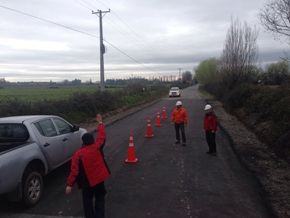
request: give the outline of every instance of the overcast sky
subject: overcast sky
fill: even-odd
[[[104,56],[105,70],[105,79],[124,79],[132,77],[143,77],[148,78],[153,76],[178,75],[181,67],[181,72],[192,71],[203,60],[214,57],[219,58],[222,52],[227,32],[231,23],[231,17],[236,18],[259,30],[259,36],[257,41],[259,48],[259,63],[263,64],[279,61],[283,54],[283,50],[287,50],[287,44],[275,41],[272,33],[266,32],[259,20],[258,14],[268,1],[264,0],[210,0],[204,1],[188,0],[62,0],[0,0],[0,77],[12,82],[19,81],[50,81],[57,82],[66,79],[71,80],[80,79],[84,82],[89,80],[100,81],[100,60],[99,17],[91,11],[112,11],[103,15],[103,33],[106,52]]]

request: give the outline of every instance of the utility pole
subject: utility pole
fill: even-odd
[[[179,75],[178,80],[181,80],[181,72],[182,68],[178,68],[179,70]]]
[[[103,33],[102,22],[103,14],[109,13],[110,12],[110,8],[109,11],[103,11],[99,10],[96,12],[92,11],[92,14],[97,14],[97,16],[99,16],[100,40],[100,84],[101,92],[105,91],[104,90],[104,59],[105,47],[103,43]]]

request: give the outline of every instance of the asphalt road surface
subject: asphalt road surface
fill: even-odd
[[[178,98],[165,98],[142,110],[111,124],[106,127],[107,137],[106,146],[104,150],[106,159],[111,171],[111,177],[105,182],[108,193],[106,197],[106,218],[188,218],[192,217],[205,218],[240,218],[264,218],[273,217],[263,198],[263,193],[257,182],[247,170],[241,165],[232,149],[227,135],[219,128],[217,134],[217,156],[206,155],[207,147],[203,130],[203,119],[205,100],[200,97],[197,91],[197,87],[193,86],[182,91],[182,96]],[[11,218],[21,217],[38,218],[42,217],[51,218],[60,216],[69,217],[83,217],[81,192],[74,188],[72,195],[65,195],[66,179],[69,172],[69,163],[44,178],[45,189],[42,201],[36,206],[30,209],[24,208],[18,203],[13,203],[0,200],[0,217]],[[181,100],[188,112],[189,122],[186,128],[187,146],[175,145],[175,129],[170,123],[171,113],[177,100]],[[138,159],[138,163],[124,163],[127,157],[130,133],[133,133],[134,147],[134,154]],[[167,119],[161,119],[161,127],[155,127],[157,111],[162,112],[163,107],[166,107]],[[146,138],[148,117],[150,117],[154,138]]]

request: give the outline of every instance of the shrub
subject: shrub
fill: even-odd
[[[229,91],[227,87],[226,86],[222,86],[220,83],[212,82],[214,83],[209,83],[204,85],[204,89],[208,92],[214,96],[218,99],[222,101],[223,101],[225,94]]]
[[[31,103],[15,98],[7,98],[0,101],[0,117],[21,115],[42,114],[54,114],[62,117],[73,123],[79,123],[90,117],[94,117],[96,113],[106,113],[118,109],[119,107],[130,106],[155,99],[165,95],[168,91],[167,85],[162,85],[158,84],[141,88],[135,84],[135,85],[112,92],[108,91],[100,92],[102,91],[88,92],[73,92],[67,99],[57,100],[50,100],[46,99]]]
[[[32,104],[30,114],[48,115],[54,114],[57,115],[61,115],[63,111],[65,111],[67,107],[67,103],[65,100],[66,104],[65,105],[63,104],[58,106],[58,103],[63,102],[65,101],[59,101],[61,100],[56,101],[44,99],[44,100],[36,102]]]
[[[244,106],[248,100],[256,90],[255,86],[254,86],[250,84],[246,83],[238,86],[231,91],[229,93],[225,95],[225,102],[227,106],[231,109],[234,109],[239,108]]]
[[[290,159],[290,84],[285,83],[283,86],[270,86],[246,84],[242,84],[231,90],[228,90],[220,84],[216,83],[212,83],[204,86],[208,92],[216,97],[223,102],[227,109],[229,109],[245,124],[255,132],[260,139],[271,147],[275,153],[281,157]],[[238,108],[240,110],[233,110]]]
[[[113,110],[117,109],[120,105],[121,104],[120,97],[120,96],[124,95],[124,92],[120,91],[114,92],[114,93],[106,91],[104,92],[96,91],[98,92],[93,93],[93,101],[95,105],[96,106],[94,112],[93,110],[93,114],[100,113],[104,113]]]
[[[16,98],[6,98],[4,101],[0,102],[0,116],[4,117],[7,116],[8,116],[27,115],[31,113],[31,107],[30,103],[28,103]]]

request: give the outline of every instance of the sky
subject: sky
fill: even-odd
[[[104,43],[106,50],[104,57],[105,79],[127,79],[133,77],[147,78],[169,76],[176,76],[186,71],[193,72],[201,61],[211,58],[220,58],[232,19],[239,19],[242,23],[246,22],[252,28],[256,27],[259,31],[257,42],[259,49],[259,57],[258,64],[263,65],[280,61],[289,45],[280,41],[275,40],[272,32],[267,32],[261,24],[258,14],[265,6],[268,0],[209,0],[205,1],[187,0],[70,0],[0,0],[0,77],[10,82],[26,82],[30,81],[41,82],[58,81],[79,79],[83,82],[88,81],[100,81],[100,45],[99,16],[91,12],[110,11],[102,14],[103,33]]]

